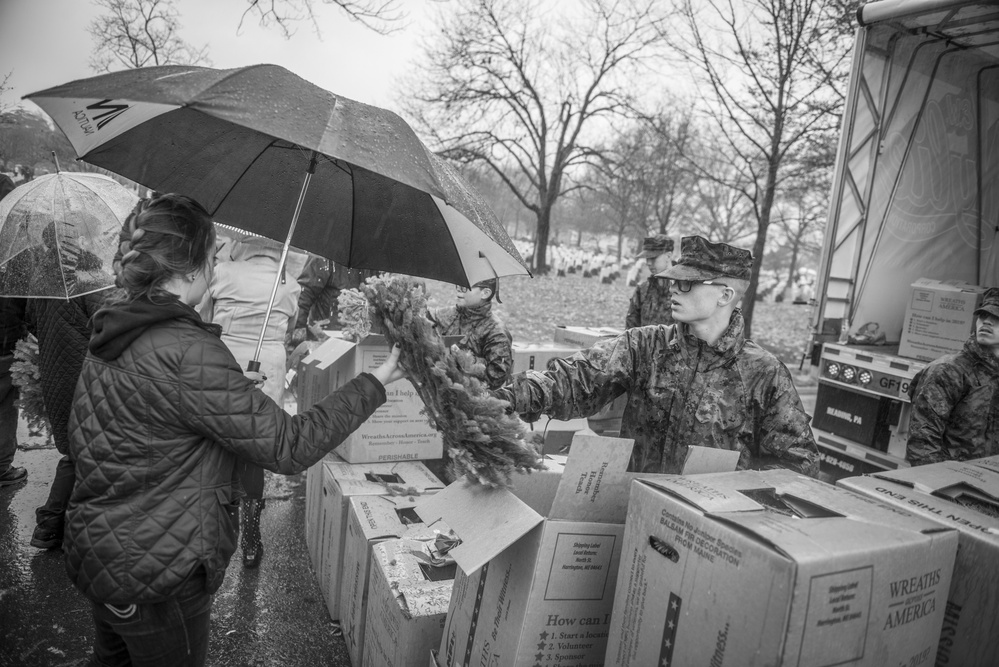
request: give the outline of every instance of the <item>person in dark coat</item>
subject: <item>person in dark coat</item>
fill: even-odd
[[[18,390],[14,385],[11,371],[16,343],[27,335],[25,312],[26,300],[22,298],[0,298],[0,487],[21,483],[27,479],[27,469],[13,465],[17,447],[17,434],[19,418],[19,411],[15,404],[18,397]]]
[[[16,484],[26,480],[28,471],[24,468],[12,466],[17,447],[17,434],[19,415],[15,402],[18,397],[18,390],[13,384],[11,366],[14,361],[13,353],[17,342],[26,335],[27,330],[24,315],[26,300],[22,298],[0,298],[0,487]],[[0,174],[0,200],[16,188],[11,178],[5,174]]]
[[[471,353],[483,368],[483,378],[491,389],[497,389],[507,382],[513,367],[512,348],[512,336],[492,311],[492,302],[495,297],[498,301],[498,278],[478,282],[470,288],[457,286],[456,306],[428,310],[428,317],[442,336],[462,336],[458,347]]]
[[[338,317],[338,297],[341,291],[349,289],[356,289],[370,277],[379,275],[377,271],[349,268],[313,254],[308,260],[298,280],[302,288],[298,303],[298,315],[290,336],[290,347],[293,348],[306,340],[310,339],[309,326],[314,323],[327,321],[325,328],[340,329]]]
[[[637,258],[646,260],[650,271],[650,276],[637,286],[631,298],[624,328],[629,328],[654,324],[672,324],[670,285],[669,279],[659,275],[672,265],[673,240],[664,234],[658,234],[651,237],[646,237],[643,242],[643,249]]]
[[[965,343],[961,352],[940,357],[915,375],[910,385],[912,410],[910,419],[906,458],[914,466],[950,460],[960,461],[999,454],[999,287],[984,291],[982,303],[975,311],[975,330]]]
[[[550,360],[547,371],[516,374],[510,384],[495,393],[531,423],[544,413],[561,420],[591,416],[620,395],[627,395],[621,430],[622,437],[636,440],[629,468],[633,472],[680,473],[690,445],[740,451],[738,469],[788,468],[812,476],[818,475],[819,456],[805,412],[786,365],[744,335],[744,320],[738,306],[747,288],[754,257],[746,250],[692,236],[682,238],[680,260],[661,275],[672,280],[672,311],[676,324],[636,327],[567,358]]]
[[[58,462],[46,503],[36,510],[36,525],[30,542],[35,548],[50,549],[61,547],[66,509],[75,481],[73,463],[69,455],[68,422],[76,385],[86,352],[91,333],[89,321],[103,303],[106,292],[98,292],[66,300],[60,299],[28,299],[26,315],[30,331],[36,336],[38,343],[38,363],[43,402],[56,448],[62,456]]]
[[[118,277],[126,295],[93,315],[93,335],[80,373],[69,423],[70,453],[75,462],[76,482],[66,516],[64,547],[67,571],[73,584],[90,600],[95,625],[94,664],[204,665],[207,655],[212,595],[220,586],[237,542],[239,496],[237,460],[241,459],[280,474],[298,474],[321,459],[385,402],[385,385],[401,377],[398,347],[374,373],[363,373],[300,414],[289,415],[248,378],[220,338],[219,326],[205,323],[195,311],[212,280],[215,231],[207,211],[191,198],[167,193],[143,202],[129,217]]]

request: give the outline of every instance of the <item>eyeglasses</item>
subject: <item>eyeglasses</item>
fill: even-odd
[[[483,286],[479,285],[474,285],[470,288],[459,285],[456,285],[457,292],[462,293],[466,293],[474,289],[483,289]]]
[[[696,281],[688,280],[674,280],[673,283],[681,293],[688,293],[695,284],[715,285],[725,287],[729,287],[729,285],[717,282],[713,280]]]

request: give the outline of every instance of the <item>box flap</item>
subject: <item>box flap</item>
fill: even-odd
[[[962,497],[975,501],[999,505],[999,473],[989,468],[978,465],[971,461],[967,462],[948,461],[940,463],[875,473],[874,477],[898,483],[928,494],[957,501]]]
[[[731,450],[689,445],[682,471],[682,475],[732,472],[736,470],[740,456],[740,452],[736,450]]]
[[[621,523],[625,517],[631,478],[626,473],[634,443],[631,439],[612,438],[576,433],[573,439],[561,480],[549,515],[550,519],[610,523]]]
[[[418,501],[415,508],[420,517],[431,527],[442,519],[457,535],[462,543],[449,552],[465,573],[472,574],[543,521],[544,518],[506,489],[490,488],[461,479],[451,484],[443,490]]]
[[[355,347],[355,343],[343,339],[338,337],[331,337],[325,341],[311,352],[302,362],[306,364],[312,365],[321,370],[325,369],[348,353]]]
[[[646,478],[639,478],[642,483],[647,484],[682,500],[706,513],[749,511],[762,510],[762,505],[740,491],[744,489],[768,487],[768,482],[761,477],[759,471],[744,470],[737,473],[727,473],[705,474],[690,476],[670,476],[656,479]],[[733,478],[737,478],[741,482],[735,485]]]

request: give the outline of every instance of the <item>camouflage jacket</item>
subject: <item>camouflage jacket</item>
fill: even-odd
[[[999,359],[981,347],[973,334],[960,353],[946,355],[934,361],[913,378],[913,396],[906,458],[914,466],[946,460],[963,460],[999,454]]]
[[[818,454],[806,414],[787,368],[776,357],[744,337],[744,320],[737,309],[727,330],[713,347],[691,335],[686,325],[638,327],[599,343],[568,358],[552,360],[546,372],[529,371],[515,376],[511,385],[496,393],[532,422],[543,412],[561,420],[592,415],[621,393],[628,396],[622,422],[621,436],[636,440],[629,471],[680,473],[690,444],[741,451],[738,469],[784,467],[814,476],[818,471]]]
[[[651,277],[637,286],[630,300],[628,313],[626,319],[625,328],[658,324],[673,324],[670,295],[670,281],[665,278]]]
[[[485,379],[490,389],[497,389],[507,382],[513,367],[512,350],[512,336],[491,311],[491,301],[472,308],[451,306],[446,308],[430,309],[428,316],[442,336],[463,336],[458,346],[472,353],[485,367]]]

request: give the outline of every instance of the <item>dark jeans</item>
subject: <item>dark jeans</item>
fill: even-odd
[[[176,596],[163,602],[110,608],[104,604],[91,602],[96,632],[90,665],[98,667],[199,667],[205,664],[207,655],[212,597],[205,591],[205,578],[203,574],[193,578],[179,588]]]
[[[18,410],[14,404],[18,396],[18,389],[13,385],[10,370],[11,365],[14,360],[13,355],[0,356],[0,474],[6,472],[13,462],[17,446]]]
[[[36,509],[36,523],[61,533],[63,528],[65,512],[75,484],[75,475],[74,464],[67,456],[63,456],[58,462],[56,467],[55,476],[50,487],[50,492],[46,504]]]

